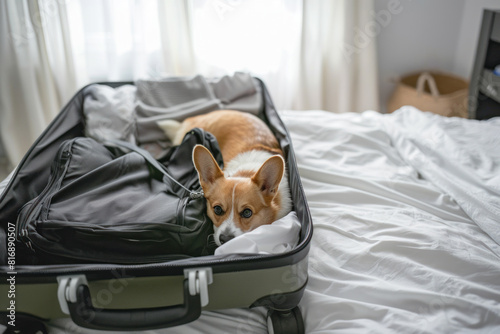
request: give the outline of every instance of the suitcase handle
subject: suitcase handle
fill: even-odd
[[[88,286],[84,284],[79,285],[76,289],[76,303],[68,302],[69,312],[73,321],[80,326],[93,329],[108,330],[120,330],[125,331],[154,329],[172,327],[191,322],[199,318],[201,311],[201,301],[200,294],[191,295],[189,291],[189,282],[186,278],[183,283],[184,291],[184,303],[178,305],[156,308],[134,309],[129,310],[115,309],[97,309],[93,307]]]

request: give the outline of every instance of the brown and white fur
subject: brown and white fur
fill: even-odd
[[[189,118],[180,123],[172,121],[157,122],[174,144],[180,144],[185,133],[194,128],[198,127],[213,134],[217,139],[224,161],[224,171],[221,170],[209,150],[199,144],[193,149],[193,159],[207,203],[207,213],[214,225],[214,241],[219,245],[235,237],[265,224],[269,224],[289,213],[292,206],[283,154],[276,139],[264,122],[257,117],[245,112],[222,110]]]

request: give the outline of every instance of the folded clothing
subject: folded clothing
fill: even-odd
[[[157,122],[166,119],[182,120],[188,117],[194,116],[221,109],[233,109],[258,114],[263,104],[260,87],[248,73],[237,72],[231,76],[224,76],[216,80],[208,80],[200,75],[188,78],[171,78],[160,80],[136,80],[135,85],[125,85],[115,88],[104,85],[97,84],[89,86],[85,89],[84,108],[83,107],[86,125],[84,134],[102,143],[108,140],[121,140],[142,145],[156,145],[154,151],[160,151],[166,147],[165,143],[167,139],[163,131],[157,126]]]
[[[137,99],[146,106],[166,108],[193,102],[202,103],[200,102],[215,100],[216,98],[213,91],[204,77],[198,75],[191,78],[170,78],[159,80],[137,80],[135,84],[137,88]],[[146,115],[148,110],[145,108]],[[138,109],[139,113],[142,110]]]
[[[158,141],[166,140],[164,132],[157,126],[157,122],[162,120],[171,119],[180,121],[186,118],[221,109],[234,109],[257,114],[261,109],[263,104],[260,89],[251,76],[247,73],[236,72],[233,76],[225,76],[217,80],[209,81],[200,75],[190,78],[174,78],[162,80],[136,80],[137,91],[136,118],[136,133],[137,141],[141,144]]]
[[[97,84],[89,86],[85,89],[84,108],[83,108],[86,124],[85,131],[85,135],[100,142],[108,140],[120,140],[135,143],[135,122],[134,118],[136,94],[137,88],[132,85],[124,85],[117,88],[113,88],[106,85],[101,85]]]

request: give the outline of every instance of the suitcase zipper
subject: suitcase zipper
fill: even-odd
[[[255,254],[240,259],[230,258],[224,258],[212,260],[200,261],[195,261],[191,264],[186,264],[170,263],[188,259],[179,259],[169,260],[169,262],[162,262],[134,264],[121,264],[114,266],[110,266],[108,263],[104,264],[97,263],[89,264],[85,264],[86,267],[76,266],[74,268],[63,266],[65,268],[60,268],[52,270],[38,269],[36,271],[26,272],[26,274],[41,275],[52,275],[93,272],[120,270],[146,270],[150,271],[152,270],[169,268],[174,269],[185,269],[212,266],[210,267],[215,268],[219,265],[228,263],[262,261],[263,258],[270,259],[282,258],[288,256],[288,254],[279,254],[265,255]]]
[[[60,185],[63,176],[65,175],[68,168],[71,156],[71,149],[75,139],[73,139],[66,144],[60,147],[56,155],[56,158],[51,168],[51,176],[47,185],[44,189],[33,201],[30,208],[22,220],[20,215],[18,216],[18,220],[16,224],[18,240],[22,241],[28,248],[34,251],[28,233],[26,226],[34,217],[38,215],[42,207],[41,203],[46,199],[46,195],[50,193],[54,189]]]

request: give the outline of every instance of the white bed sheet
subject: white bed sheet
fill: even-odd
[[[334,115],[319,111],[306,113],[288,112],[282,116],[291,133],[315,228],[310,256],[309,285],[301,305],[306,321],[306,333],[493,333],[500,332],[500,247],[493,237],[499,238],[500,215],[473,209],[478,205],[470,180],[474,180],[475,189],[486,187],[481,193],[493,211],[499,208],[499,178],[500,159],[498,155],[500,119],[484,122],[446,118],[407,107],[390,116],[373,113]],[[437,134],[429,139],[430,132]]]
[[[500,167],[500,119],[480,122],[455,118],[445,118],[406,107],[390,115],[367,112],[360,114],[334,114],[321,111],[285,111],[281,115],[291,134],[299,168],[314,222],[314,233],[309,258],[309,284],[300,305],[308,333],[500,333],[500,217],[499,213]],[[199,320],[187,325],[146,333],[267,333],[264,309],[204,312]],[[98,333],[92,330],[76,329],[64,319],[51,322],[50,333]]]

